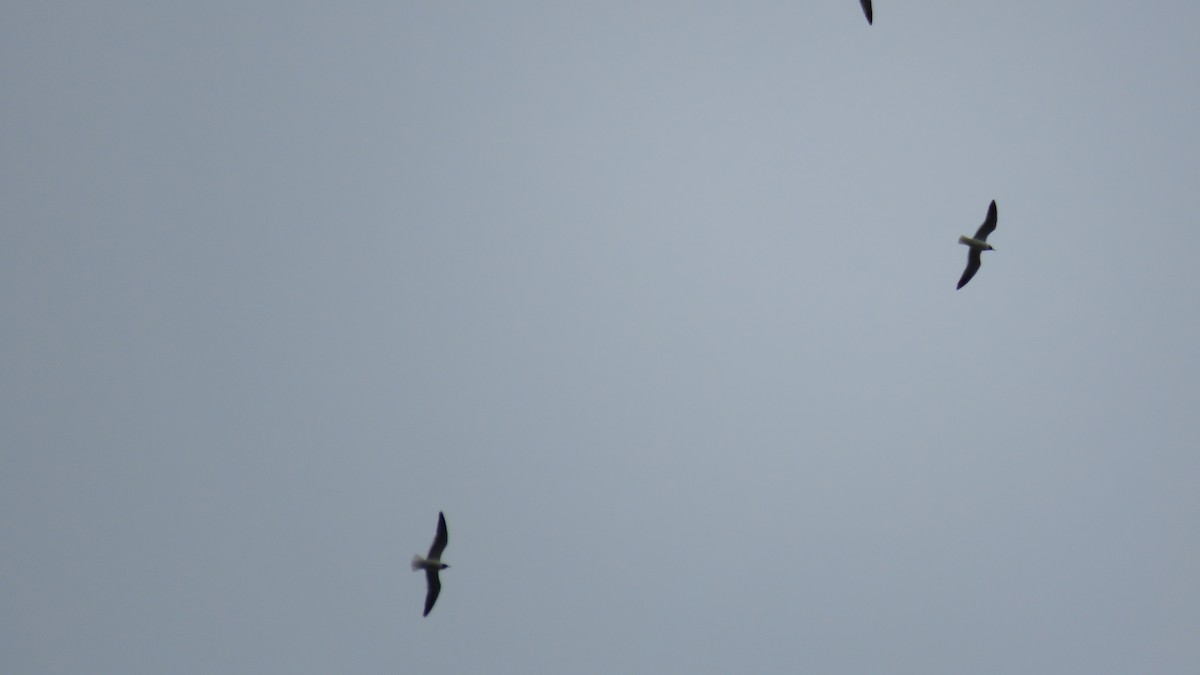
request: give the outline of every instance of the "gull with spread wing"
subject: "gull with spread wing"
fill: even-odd
[[[970,281],[979,269],[981,265],[981,255],[983,251],[990,251],[994,250],[991,244],[986,243],[987,237],[994,231],[997,225],[997,203],[993,200],[990,205],[985,220],[973,237],[960,236],[959,243],[969,247],[968,263],[957,285],[957,289],[960,289]]]
[[[450,566],[441,561],[441,556],[448,542],[448,533],[445,519],[443,513],[439,512],[439,516],[437,532],[427,556],[423,558],[419,555],[414,555],[411,565],[413,571],[424,570],[426,575],[427,583],[427,594],[423,616],[428,616],[437,599],[441,589],[439,571]]]

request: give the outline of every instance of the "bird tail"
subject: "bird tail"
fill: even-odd
[[[964,236],[960,235],[958,242],[959,243],[965,245],[970,245],[970,242],[966,236]]]
[[[424,560],[420,555],[414,555],[411,564],[412,570],[415,571],[422,569]]]

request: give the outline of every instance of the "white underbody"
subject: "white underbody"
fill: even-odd
[[[986,242],[969,237],[964,236],[960,236],[958,243],[965,245],[975,249],[986,250],[992,250],[992,246]]]
[[[429,570],[438,570],[445,569],[449,566],[438,560],[426,559],[419,555],[414,555],[411,565],[413,571],[416,571],[424,569]]]

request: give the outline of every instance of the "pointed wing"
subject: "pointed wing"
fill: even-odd
[[[969,254],[968,263],[958,283],[956,290],[960,289],[970,281],[979,269],[981,265],[981,251],[975,248],[971,248]]]
[[[428,554],[427,558],[431,560],[440,561],[441,555],[447,544],[448,540],[448,533],[446,524],[443,513],[439,512],[439,519],[437,533]]]
[[[997,211],[996,202],[993,200],[990,205],[985,220],[976,233],[974,238],[982,241],[986,241],[987,237],[994,231],[997,225]]]
[[[423,616],[428,616],[434,605],[440,593],[441,587],[438,571],[434,569],[426,569],[427,585],[427,594]]]
[[[861,5],[869,24],[873,24],[873,17],[872,0],[860,0]]]

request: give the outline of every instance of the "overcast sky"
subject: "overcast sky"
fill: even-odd
[[[6,3],[0,14],[0,672],[11,673],[598,673],[1195,673],[1200,657],[1200,229],[1200,40],[1197,2],[877,0],[871,27],[856,2],[511,2]],[[408,562],[429,547],[441,509],[450,527],[441,599],[422,619],[425,583]],[[955,242],[978,226],[995,198],[1000,220],[978,276],[956,292],[968,250]]]

